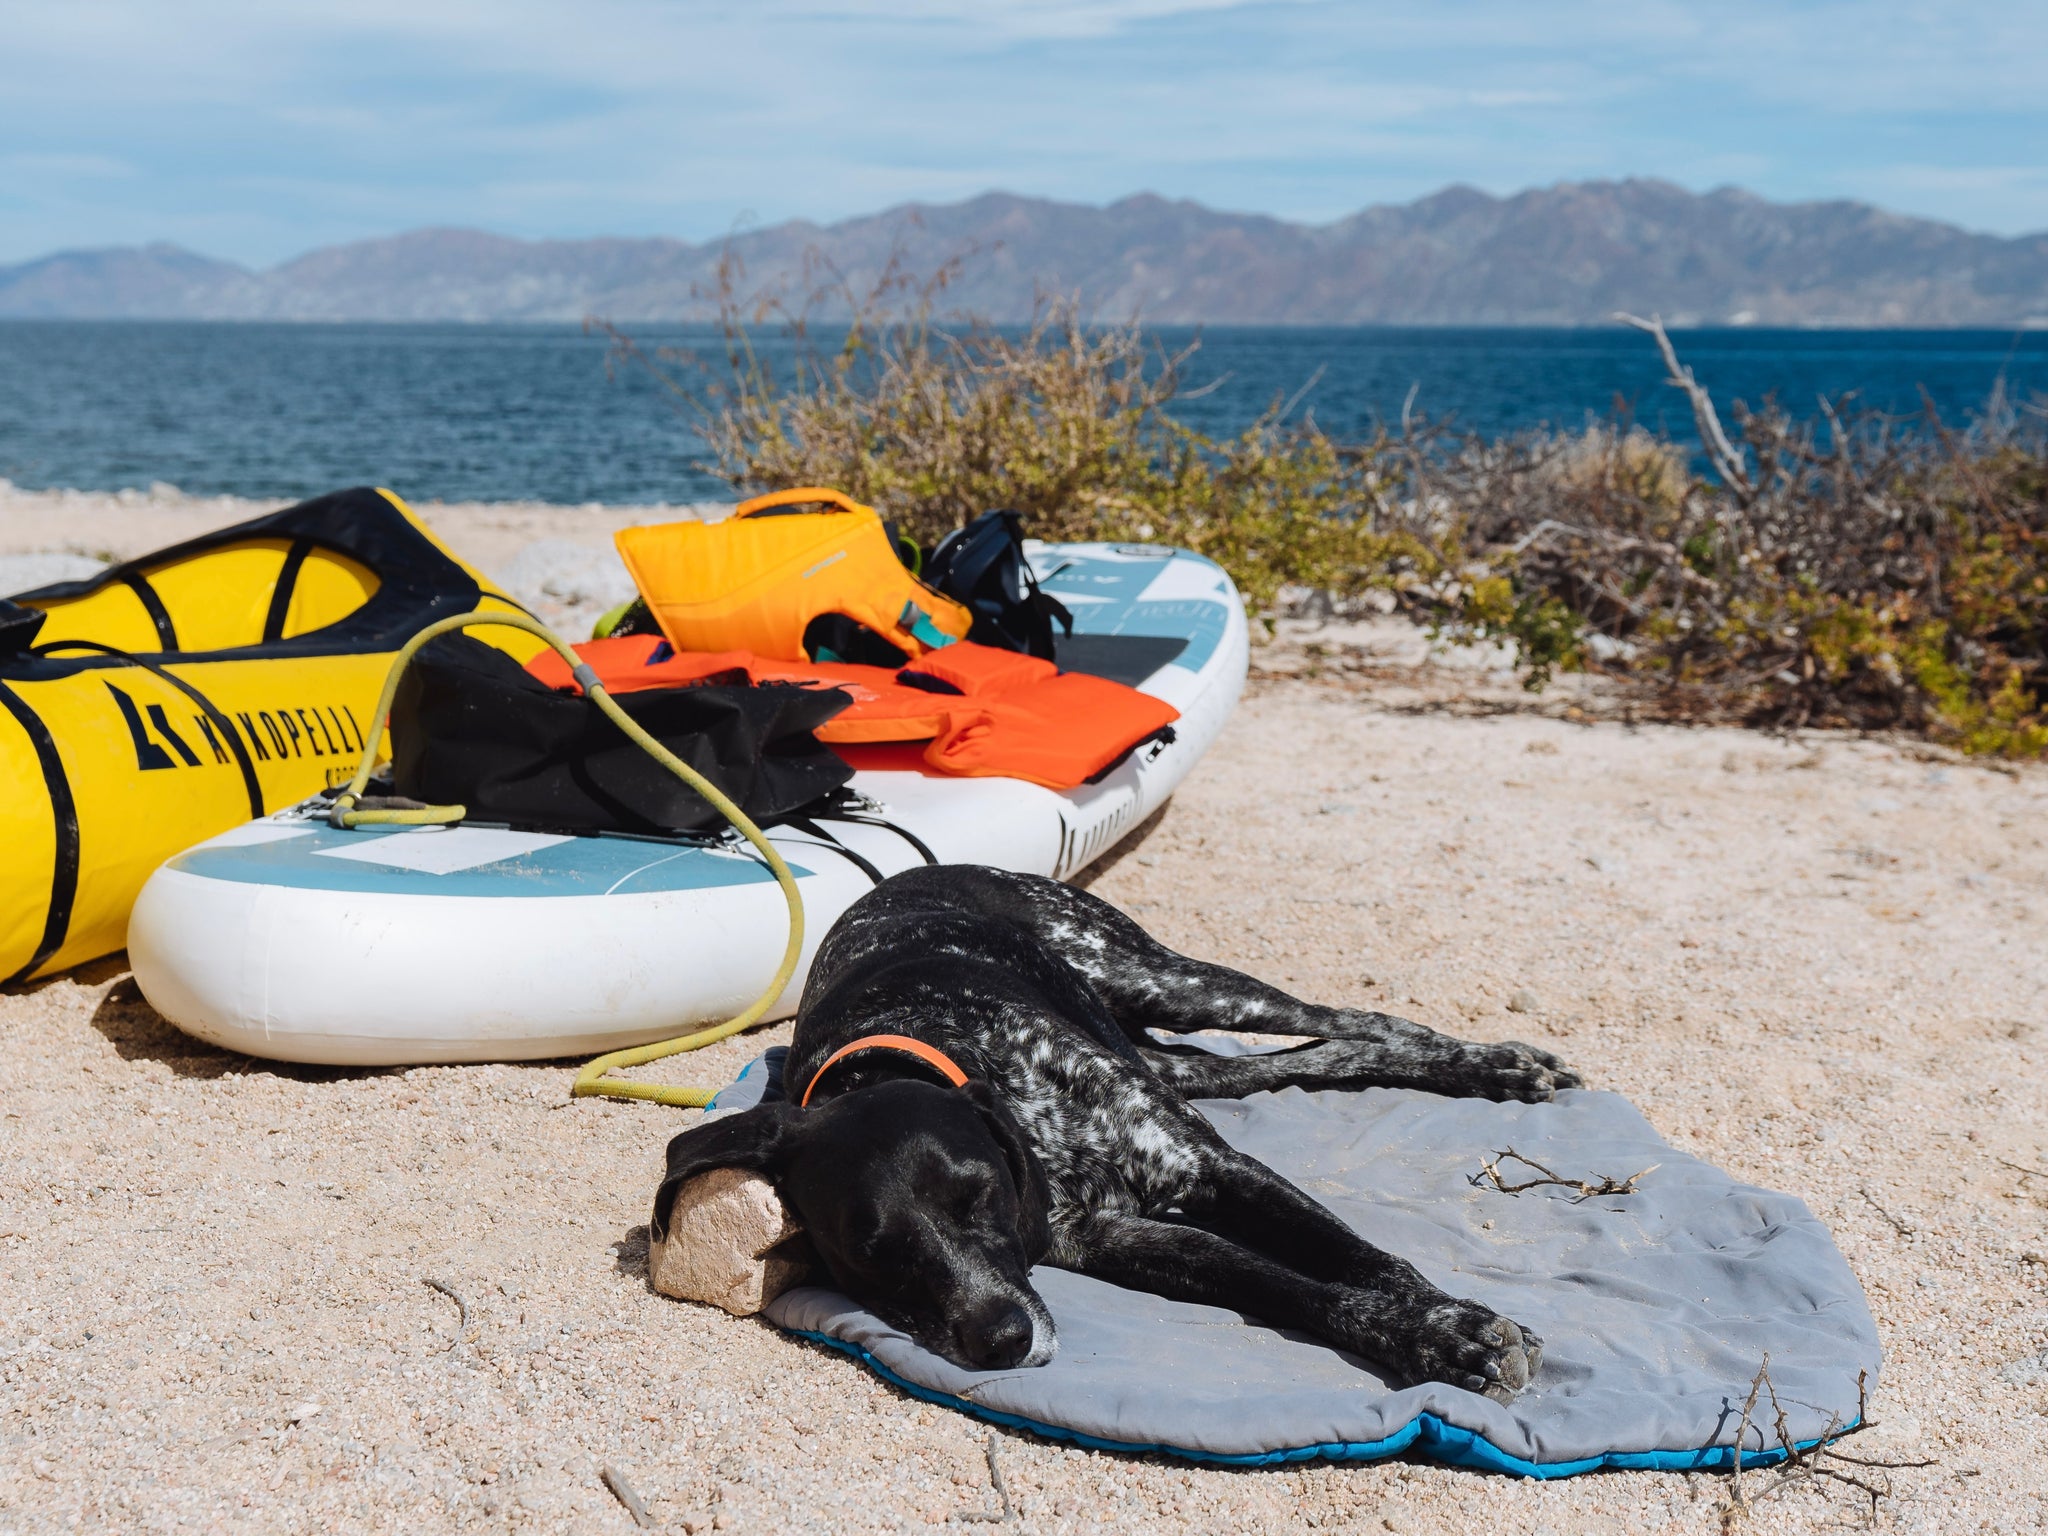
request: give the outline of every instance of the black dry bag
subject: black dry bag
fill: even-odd
[[[586,696],[549,689],[504,653],[466,636],[448,635],[422,648],[401,682],[391,716],[396,793],[428,802],[464,804],[471,819],[549,831],[658,833],[719,829],[726,824],[718,811],[626,737]],[[843,690],[774,683],[750,686],[743,681],[637,691],[615,696],[626,714],[764,825],[809,805],[847,783],[853,771],[812,733],[852,702]]]

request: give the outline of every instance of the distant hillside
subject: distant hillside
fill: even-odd
[[[528,242],[467,230],[428,230],[322,249],[262,273],[167,246],[64,253],[0,271],[0,316],[327,320],[573,320],[594,314],[634,321],[702,318],[723,249],[741,259],[748,288],[798,284],[807,256],[820,256],[863,288],[899,247],[917,271],[972,252],[947,305],[1005,320],[1028,315],[1039,292],[1079,293],[1096,315],[1171,323],[1566,325],[1604,322],[1613,310],[1659,311],[1675,323],[1828,326],[1999,326],[2048,323],[2048,234],[1995,238],[1846,201],[1778,205],[1733,188],[1697,195],[1664,182],[1635,180],[1561,185],[1500,198],[1457,186],[1407,205],[1374,207],[1330,225],[1308,226],[1139,195],[1100,209],[992,193],[952,206],[911,205],[825,227],[797,221],[702,245],[660,238]]]
[[[159,243],[144,247],[62,252],[14,267],[0,267],[0,316],[20,318],[156,318],[225,316],[255,299],[265,281],[243,267],[194,254],[172,245]]]

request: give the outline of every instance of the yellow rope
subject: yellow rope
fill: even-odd
[[[667,749],[621,710],[592,670],[558,635],[525,613],[481,610],[437,621],[416,634],[397,654],[377,703],[357,774],[335,801],[329,818],[336,827],[387,825],[441,825],[461,820],[467,812],[463,806],[427,806],[415,809],[359,808],[404,670],[422,646],[444,633],[478,625],[501,625],[537,635],[562,657],[587,695],[627,737],[706,800],[761,854],[777,881],[787,905],[790,925],[784,954],[770,983],[754,1002],[734,1018],[687,1035],[603,1055],[591,1061],[576,1075],[572,1095],[637,1099],[681,1107],[702,1107],[714,1096],[711,1090],[606,1080],[607,1073],[698,1049],[735,1034],[758,1022],[784,991],[796,970],[803,944],[803,910],[794,875],[754,822],[714,784]]]

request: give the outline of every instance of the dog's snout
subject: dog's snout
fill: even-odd
[[[989,1311],[963,1331],[962,1345],[972,1368],[983,1370],[1007,1369],[1020,1365],[1032,1351],[1035,1339],[1035,1321],[1021,1305],[1006,1303]]]

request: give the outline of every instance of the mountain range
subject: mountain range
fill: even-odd
[[[1580,325],[1605,322],[1614,311],[1659,312],[1672,324],[1897,327],[2048,325],[2048,233],[1998,238],[1849,201],[1779,204],[1731,187],[1700,194],[1654,179],[1559,184],[1502,198],[1458,185],[1405,205],[1376,206],[1323,226],[1224,211],[1143,194],[1101,208],[993,193],[952,205],[912,204],[826,226],[798,220],[700,244],[654,237],[527,241],[472,230],[428,229],[320,249],[260,272],[165,244],[60,253],[0,270],[0,317],[335,321],[656,321],[706,318],[726,259],[745,293],[819,294],[821,273],[839,273],[850,292],[867,293],[895,257],[906,271],[927,274],[955,256],[963,259],[941,307],[1005,321],[1027,317],[1042,294],[1076,295],[1097,318],[1220,324]],[[846,310],[829,292],[813,299],[813,314]]]

